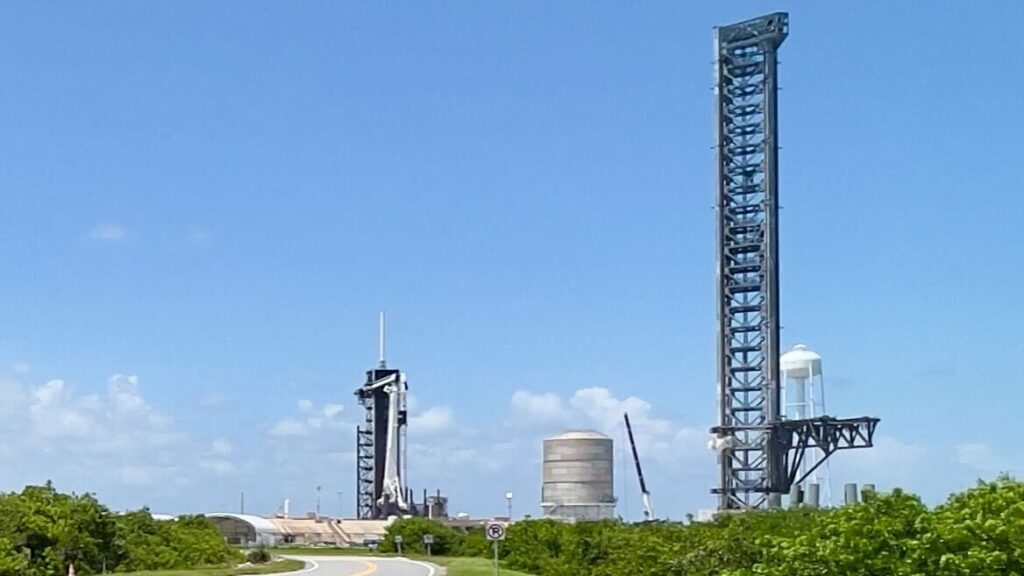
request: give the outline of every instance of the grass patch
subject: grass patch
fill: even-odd
[[[300,561],[287,559],[263,565],[241,568],[212,568],[188,570],[146,571],[123,573],[123,576],[233,576],[286,573],[303,569],[304,563]]]

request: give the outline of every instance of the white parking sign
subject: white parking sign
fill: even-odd
[[[486,536],[489,541],[500,541],[505,540],[506,533],[505,526],[499,523],[488,523],[486,526]]]

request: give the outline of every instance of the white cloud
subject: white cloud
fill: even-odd
[[[1001,464],[1000,459],[993,448],[987,444],[975,442],[964,443],[954,446],[954,461],[975,471],[991,473],[1000,471]]]
[[[144,397],[140,378],[130,374],[114,374],[98,392],[55,378],[35,385],[0,378],[0,452],[16,474],[10,475],[0,469],[0,481],[8,485],[52,479],[60,488],[96,492],[125,499],[127,494],[136,494],[133,506],[141,506],[190,484],[198,473],[211,472],[219,476],[228,472],[231,465],[225,458],[231,450],[230,442],[222,438],[209,442],[195,442],[184,431],[177,429],[173,420],[150,405]],[[195,454],[213,455],[196,461]]]
[[[273,436],[300,436],[308,434],[308,430],[305,423],[294,419],[285,419],[278,422],[270,429],[269,434]]]
[[[410,443],[409,448],[409,459],[417,462],[416,469],[418,476],[427,478],[447,476],[457,469],[461,475],[482,473],[490,475],[498,472],[510,465],[515,463],[489,451],[463,445],[456,441],[455,443]]]
[[[516,391],[511,398],[510,421],[516,427],[533,427],[540,432],[551,433],[566,428],[585,428],[597,430],[618,441],[624,436],[624,413],[629,413],[639,451],[648,459],[657,459],[668,465],[680,466],[683,458],[707,459],[705,445],[709,435],[703,428],[690,427],[652,415],[653,408],[649,402],[634,396],[619,399],[606,387],[590,387],[576,390],[566,403],[555,393],[534,393],[522,390]]]
[[[223,405],[227,399],[226,395],[223,392],[215,391],[207,394],[199,399],[198,403],[201,408],[211,408]]]
[[[125,376],[127,375],[116,374],[109,379],[108,384],[108,391],[114,407],[119,413],[128,414],[148,411],[148,408],[138,392],[138,377],[133,375]]]
[[[338,429],[348,427],[353,425],[343,421],[340,417],[344,413],[344,408],[342,404],[328,403],[318,407],[313,401],[306,399],[301,399],[296,402],[297,414],[281,419],[269,429],[269,434],[275,437],[306,436],[322,431],[331,433],[330,438],[324,437],[332,442],[336,441],[334,435]]]
[[[432,434],[444,431],[450,428],[452,424],[452,416],[450,408],[446,406],[432,407],[421,413],[411,417],[409,421],[409,430],[417,435],[421,434],[426,435]]]
[[[620,439],[624,437],[624,414],[629,414],[638,450],[644,460],[656,462],[667,470],[678,472],[696,464],[703,465],[714,458],[707,452],[706,445],[709,435],[705,427],[694,427],[653,416],[652,404],[634,395],[623,399],[615,397],[609,389],[601,387],[579,389],[570,400],[570,405],[585,416],[584,422],[611,437]]]
[[[147,492],[157,488],[171,484],[179,486],[189,485],[192,481],[182,468],[175,464],[167,464],[161,463],[153,464],[144,463],[140,464],[132,464],[119,467],[114,470],[114,475],[120,485],[128,487],[146,487]]]
[[[96,421],[96,401],[89,397],[77,407],[63,380],[51,380],[31,390],[31,401],[28,408],[33,432],[41,438],[49,439],[93,437],[97,433],[99,425]]]
[[[231,454],[233,450],[232,444],[226,438],[217,438],[212,442],[210,452],[215,455],[226,456]]]
[[[874,483],[882,490],[894,487],[904,487],[912,489],[916,479],[927,463],[927,449],[923,446],[907,442],[892,436],[875,434],[873,447],[868,449],[847,450],[836,453],[829,461],[831,476],[834,480],[834,490],[846,482],[863,482]],[[838,501],[837,496],[838,492],[834,492],[833,500]]]
[[[117,470],[121,482],[127,485],[142,486],[151,484],[153,481],[153,475],[149,469],[141,466],[124,466]]]
[[[552,424],[562,422],[565,416],[561,398],[557,394],[549,393],[534,393],[524,390],[514,392],[511,401],[511,422],[524,425],[537,424]]]
[[[122,226],[111,224],[102,224],[95,227],[90,231],[89,236],[92,239],[101,241],[116,242],[124,239],[126,235],[126,231]]]
[[[635,423],[643,422],[647,428],[656,428],[655,432],[661,434],[668,432],[673,425],[666,420],[657,420],[650,417],[651,405],[642,399],[632,396],[625,399],[619,399],[614,396],[609,389],[601,387],[591,387],[578,390],[570,400],[570,405],[585,414],[592,423],[604,430],[616,430],[620,428],[624,419],[624,414],[628,412]]]
[[[235,466],[230,461],[222,459],[205,459],[199,461],[200,467],[221,476],[228,475],[235,472]]]

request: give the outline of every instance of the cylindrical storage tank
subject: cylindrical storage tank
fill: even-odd
[[[804,345],[798,344],[790,351],[784,354],[780,358],[780,371],[785,372],[787,377],[801,380],[808,379],[821,374],[821,356],[810,350]]]
[[[844,485],[845,505],[854,505],[858,503],[858,487],[856,483],[848,483]]]
[[[546,516],[580,520],[593,520],[613,518],[615,503],[613,477],[614,465],[613,458],[614,452],[612,440],[602,434],[589,431],[571,431],[545,440],[543,444],[543,467],[542,506]]]
[[[804,500],[806,505],[811,508],[818,508],[820,504],[820,485],[816,483],[810,483],[807,487],[807,494]]]

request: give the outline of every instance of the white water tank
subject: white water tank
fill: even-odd
[[[780,359],[780,369],[788,378],[799,379],[808,379],[814,376],[821,374],[821,356],[810,350],[804,345],[798,344],[791,350],[783,354]]]
[[[614,467],[613,457],[614,452],[612,439],[595,431],[584,430],[567,432],[545,440],[543,444],[543,463],[542,506],[545,517],[579,520],[595,520],[613,518],[615,505],[613,475]]]
[[[817,418],[825,415],[825,395],[821,356],[802,344],[798,344],[780,357],[779,362],[781,381],[781,416],[788,420],[800,420]],[[818,490],[826,506],[831,505],[831,486],[828,461],[819,467],[820,453],[811,449],[799,463],[798,470],[800,476],[809,475],[803,486],[806,494],[815,486],[814,490]]]

